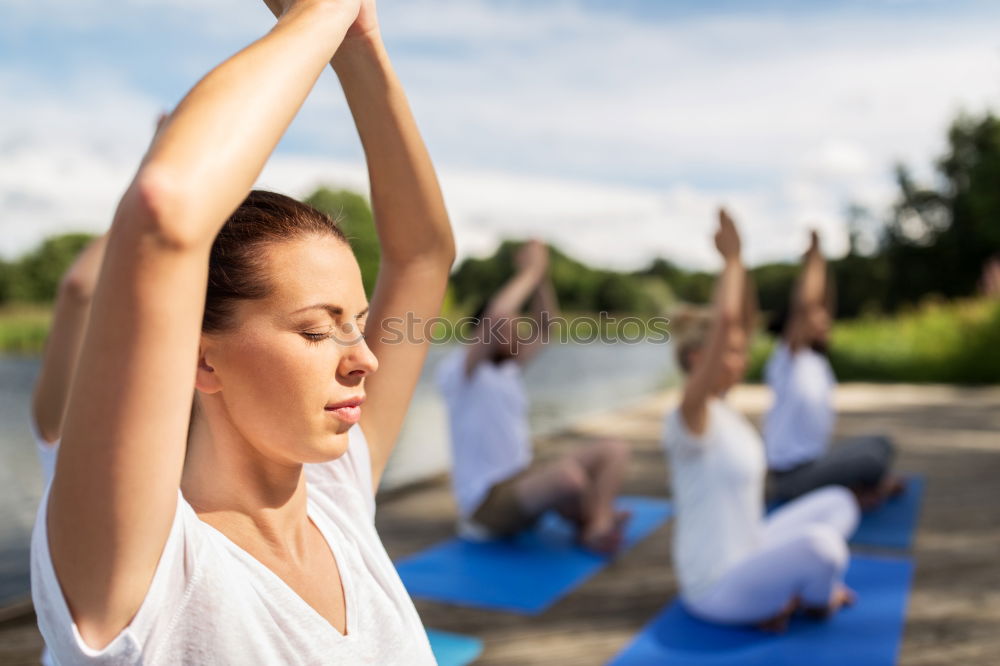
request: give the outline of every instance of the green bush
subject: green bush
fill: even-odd
[[[60,279],[83,248],[93,240],[94,235],[82,233],[69,233],[45,239],[39,247],[16,261],[0,264],[0,303],[18,302],[23,303],[50,303],[54,301]]]
[[[836,323],[832,334],[829,357],[838,380],[845,381],[981,384],[1000,383],[1000,302],[993,300],[964,300],[951,302],[929,302],[916,309],[892,317],[872,316]],[[773,347],[773,339],[762,337],[752,348],[748,380],[761,381],[763,367]]]

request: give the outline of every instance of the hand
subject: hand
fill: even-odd
[[[533,269],[543,272],[548,268],[549,251],[547,245],[536,239],[532,239],[524,244],[518,251],[515,256],[515,263],[518,270],[526,270]]]
[[[806,253],[806,257],[811,257],[820,254],[820,240],[817,230],[813,229],[810,233],[810,244]]]
[[[349,38],[377,34],[379,29],[377,18],[376,5],[375,0],[361,0],[359,13],[357,18],[348,31],[345,38]]]
[[[728,261],[740,259],[741,243],[738,232],[732,219],[724,208],[720,208],[719,213],[719,226],[714,238],[716,247],[724,259]]]
[[[319,0],[264,0],[265,4],[275,17],[279,18],[294,6],[301,5],[309,5]],[[358,0],[346,0],[341,4],[357,4]],[[366,2],[372,4],[372,11],[374,11],[374,0],[366,0]]]

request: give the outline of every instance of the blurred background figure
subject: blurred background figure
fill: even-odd
[[[88,243],[60,280],[53,309],[53,316],[32,398],[29,426],[36,442],[43,479],[43,485],[47,486],[52,479],[68,394],[89,318],[91,302],[97,282],[108,237],[104,234]],[[161,112],[156,119],[154,137],[158,134],[168,115]]]
[[[628,450],[622,441],[603,441],[584,447],[554,462],[533,465],[532,445],[528,424],[528,403],[522,372],[548,341],[548,332],[558,306],[548,272],[549,252],[546,246],[535,239],[525,244],[516,255],[516,272],[475,316],[474,342],[456,350],[440,364],[437,379],[448,408],[453,457],[452,483],[460,515],[459,532],[470,538],[506,537],[531,527],[542,514],[552,508],[577,527],[581,544],[600,552],[613,552],[619,548],[626,515],[615,512],[614,504],[628,461]],[[519,315],[527,304],[531,315],[525,319]],[[529,335],[521,336],[523,329],[530,329]]]
[[[91,302],[104,254],[107,236],[103,235],[89,244],[72,265],[59,284],[49,336],[43,354],[41,367],[33,394],[29,426],[35,441],[43,479],[43,486],[48,486],[53,476],[65,409],[70,385],[77,362],[90,312]],[[46,648],[41,655],[41,663],[46,666],[53,663]]]
[[[67,398],[90,312],[91,301],[97,281],[107,239],[106,234],[91,242],[81,253],[60,282],[54,307],[52,324],[42,359],[41,367],[32,397],[31,417],[29,423],[37,444],[37,450],[43,475],[43,483],[47,486],[52,478]]]
[[[793,289],[787,317],[777,325],[778,341],[765,369],[766,380],[774,394],[774,404],[763,421],[768,465],[771,475],[770,494],[779,501],[787,501],[821,487],[833,484],[845,486],[855,493],[863,509],[871,509],[903,489],[903,483],[889,473],[896,449],[884,435],[852,438],[830,446],[835,422],[833,395],[837,382],[827,356],[834,298],[817,231],[813,231],[798,280]]]
[[[742,381],[747,365],[747,354],[755,313],[741,256],[741,241],[731,217],[722,209],[714,243],[725,263],[715,288],[714,310],[708,323],[682,334],[677,349],[679,362],[686,375],[681,405],[667,416],[664,443],[668,453],[677,520],[674,535],[673,560],[685,604],[694,615],[711,622],[754,625],[766,630],[783,631],[791,614],[800,608],[825,617],[853,601],[853,593],[842,583],[849,556],[846,541],[856,527],[860,512],[854,499],[843,487],[817,489],[764,518],[763,494],[766,469],[764,446],[751,423],[724,400],[728,391]]]

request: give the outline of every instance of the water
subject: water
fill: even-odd
[[[615,409],[664,386],[676,376],[671,349],[667,345],[649,343],[633,345],[550,345],[525,372],[531,406],[530,421],[533,434],[542,435],[562,429],[582,415]],[[41,475],[28,425],[31,390],[40,366],[39,359],[0,358],[0,605],[29,594],[27,545],[41,491]],[[383,488],[391,488],[446,472],[450,462],[446,416],[441,399],[434,388],[433,377],[438,363],[451,350],[445,346],[432,347],[397,448],[383,478]]]

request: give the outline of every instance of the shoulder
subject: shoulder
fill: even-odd
[[[152,579],[136,614],[125,628],[104,647],[95,649],[85,643],[79,633],[57,577],[48,548],[47,511],[48,489],[39,507],[32,536],[31,549],[32,596],[38,618],[39,627],[49,648],[58,660],[74,663],[137,663],[148,657],[148,649],[168,632],[176,617],[183,612],[206,569],[212,569],[207,542],[207,527],[199,519],[179,491],[174,519]]]
[[[712,427],[713,406],[714,400],[709,400],[706,405],[707,415],[707,421],[705,431],[700,435],[694,434],[687,425],[681,408],[677,407],[671,410],[667,415],[664,427],[663,444],[670,453],[688,454],[700,451],[708,437]]]

